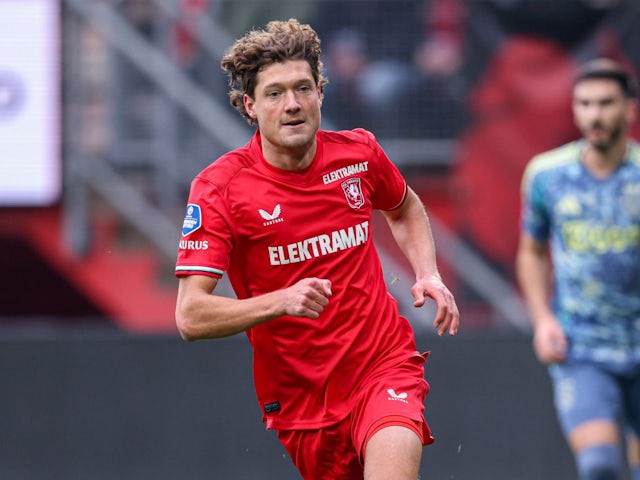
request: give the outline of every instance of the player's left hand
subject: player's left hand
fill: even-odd
[[[446,286],[438,275],[432,275],[422,279],[418,279],[411,289],[411,292],[415,300],[414,307],[420,307],[424,305],[426,297],[430,297],[436,302],[437,310],[435,319],[433,325],[437,330],[438,335],[442,336],[448,331],[450,335],[456,335],[459,327],[459,311],[453,295]]]

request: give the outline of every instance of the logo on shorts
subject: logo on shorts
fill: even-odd
[[[575,407],[576,399],[576,384],[574,379],[565,377],[560,380],[557,385],[556,400],[560,410],[564,412],[570,411]]]
[[[264,410],[265,414],[274,413],[274,412],[278,412],[281,410],[281,406],[279,401],[273,401],[275,402],[265,403],[264,406]]]
[[[394,389],[388,389],[387,392],[389,395],[388,400],[395,401],[399,401],[408,404],[407,398],[408,394],[404,392],[397,394]]]

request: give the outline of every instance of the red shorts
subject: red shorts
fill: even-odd
[[[390,426],[403,426],[414,431],[424,446],[434,441],[424,417],[424,401],[430,388],[424,377],[424,363],[428,353],[423,355],[415,355],[402,364],[370,375],[353,394],[349,401],[351,413],[345,420],[320,429],[300,430],[278,430],[276,434],[304,479],[329,479],[362,478],[365,447],[369,439],[381,429]]]

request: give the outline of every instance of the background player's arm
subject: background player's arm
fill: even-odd
[[[301,280],[288,288],[274,291],[263,295],[241,300],[211,294],[217,285],[218,279],[200,275],[193,275],[180,278],[176,308],[176,323],[181,336],[186,340],[191,341],[201,339],[227,337],[244,331],[263,322],[285,315],[317,319],[328,303],[331,292],[331,283],[328,279],[309,278]]]
[[[416,281],[411,290],[415,300],[414,306],[419,307],[423,305],[427,296],[432,298],[436,302],[437,311],[433,327],[438,329],[438,334],[442,335],[448,330],[450,335],[455,335],[459,327],[459,312],[454,297],[445,285],[442,280],[437,267],[435,245],[427,214],[421,200],[414,191],[409,188],[407,194],[407,198],[401,207],[395,210],[382,212],[388,223],[395,239],[400,248],[409,261],[416,276]]]
[[[566,348],[566,339],[563,331],[557,319],[550,308],[551,268],[547,243],[538,241],[525,232],[523,232],[520,239],[516,263],[516,272],[518,281],[529,309],[534,330],[534,349],[540,361],[544,363],[552,363],[564,361]]]

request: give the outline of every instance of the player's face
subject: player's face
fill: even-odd
[[[319,127],[321,118],[320,110],[322,99],[321,91],[314,81],[309,64],[303,60],[294,60],[268,65],[258,75],[254,98],[245,95],[244,100],[247,111],[258,123],[263,142],[280,151],[292,151],[299,152],[311,148],[315,140],[315,134]]]
[[[634,118],[635,110],[634,102],[626,98],[620,86],[616,81],[607,79],[589,79],[582,81],[575,86],[573,98],[573,111],[576,124],[587,141],[595,148],[602,151],[608,150],[620,140],[625,141],[628,128]]]

